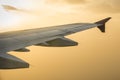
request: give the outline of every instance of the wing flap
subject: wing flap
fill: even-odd
[[[59,38],[45,42],[44,43],[36,44],[36,46],[41,46],[54,47],[61,47],[74,46],[78,45],[78,43],[74,41],[64,37],[60,38]]]

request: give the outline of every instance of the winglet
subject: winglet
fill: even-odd
[[[111,19],[111,17],[107,17],[109,18],[106,18],[97,22],[94,23],[97,24],[101,24],[101,25],[97,27],[99,28],[101,32],[105,32],[105,23]]]

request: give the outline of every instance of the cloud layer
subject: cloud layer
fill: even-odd
[[[65,0],[67,3],[72,4],[77,4],[86,3],[86,0]]]
[[[66,4],[64,3],[68,4],[72,6],[77,6],[78,7],[82,5],[85,9],[87,9],[91,11],[99,12],[103,12],[106,13],[104,12],[113,13],[119,13],[120,12],[120,8],[118,7],[120,7],[119,2],[120,4],[120,0],[98,0],[100,1],[96,0],[49,0],[47,1],[51,3],[64,4],[62,3]]]
[[[120,12],[120,8],[118,7],[120,7],[119,2],[120,4],[120,0],[103,0],[99,1],[91,0],[91,2],[89,6],[88,7],[92,10],[97,12],[101,12],[105,13],[103,12],[114,13],[119,13]]]

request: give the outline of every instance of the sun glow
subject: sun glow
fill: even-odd
[[[39,28],[42,26],[42,27],[46,26],[57,25],[64,24],[68,23],[75,22],[74,19],[79,19],[78,21],[80,21],[80,18],[77,17],[81,15],[82,15],[81,17],[85,15],[85,13],[84,13],[79,10],[80,14],[76,14],[76,10],[73,9],[74,7],[67,4],[62,4],[58,2],[56,3],[50,3],[45,0],[38,0],[32,1],[34,0],[28,0],[24,1],[24,0],[11,1],[8,0],[8,1],[3,2],[5,1],[0,2],[2,6],[3,5],[7,5],[13,7],[15,7],[15,11],[14,9],[11,9],[5,10],[1,5],[0,10],[1,13],[0,18],[1,16],[0,23],[0,27],[4,29],[11,29],[9,30],[16,29],[14,30],[19,29],[17,30],[22,29]],[[24,3],[26,4],[23,4]]]
[[[19,0],[15,2],[13,1],[1,1],[0,3],[2,4],[6,4],[12,6],[13,6],[19,9],[23,9],[24,11],[26,10],[26,12],[18,11],[19,12],[15,11],[11,11],[13,10],[8,11],[4,10],[2,6],[0,8],[1,15],[0,16],[1,17],[0,22],[0,27],[5,28],[11,28],[22,24],[29,23],[30,20],[31,22],[33,18],[35,19],[37,17],[41,18],[42,20],[43,18],[48,19],[45,17],[51,16],[55,16],[60,13],[70,13],[71,11],[71,7],[69,6],[64,6],[66,5],[61,6],[57,4],[48,4],[44,1],[46,0],[37,0],[35,1],[31,0],[27,1],[29,0],[25,1]],[[27,4],[23,4],[23,2],[25,3]],[[28,10],[30,11],[27,12],[27,10]],[[34,22],[33,23],[34,25]]]
[[[0,25],[6,27],[10,27],[16,25],[20,22],[21,18],[17,15],[7,14],[2,15],[4,16],[0,16],[2,17],[1,24]]]

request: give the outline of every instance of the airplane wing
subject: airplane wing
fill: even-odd
[[[3,69],[7,69],[24,68],[28,68],[29,66],[30,65],[26,62],[16,57],[9,54],[7,54],[7,52],[12,51],[25,52],[29,52],[29,50],[25,48],[25,47],[33,45],[39,46],[56,47],[61,47],[74,46],[78,45],[78,43],[74,41],[67,38],[65,38],[65,36],[81,31],[96,27],[98,27],[98,29],[99,29],[103,32],[105,32],[105,23],[110,19],[112,18],[110,17],[107,18],[94,23],[77,23],[62,25],[50,27],[34,29],[25,30],[9,32],[1,33],[0,36],[0,50],[1,48],[0,53],[1,53],[0,56],[0,68]]]

